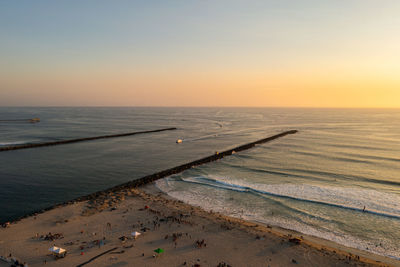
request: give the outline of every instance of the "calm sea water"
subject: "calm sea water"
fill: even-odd
[[[32,211],[134,179],[252,141],[291,129],[299,129],[299,134],[291,135],[206,165],[201,166],[157,182],[159,188],[173,197],[207,209],[246,219],[279,226],[331,240],[349,246],[400,259],[400,110],[346,109],[286,109],[270,108],[266,109],[226,108],[0,108],[0,119],[40,118],[41,122],[36,124],[22,123],[0,123],[0,146],[24,143],[30,143],[177,126],[177,131],[164,132],[113,139],[107,139],[52,147],[0,152],[0,221],[7,221]],[[184,140],[181,145],[174,142],[179,138]]]

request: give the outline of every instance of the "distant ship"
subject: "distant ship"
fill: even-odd
[[[31,118],[33,119],[29,119],[29,122],[33,123],[37,123],[41,121],[40,120],[39,118]]]

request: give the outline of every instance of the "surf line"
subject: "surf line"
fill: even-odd
[[[101,191],[95,192],[85,196],[78,197],[74,199],[67,201],[63,203],[56,204],[46,208],[39,210],[34,211],[10,221],[12,223],[14,223],[28,217],[37,215],[56,208],[76,203],[95,199],[101,196],[107,195],[107,194],[130,190],[132,188],[136,188],[152,182],[184,171],[193,167],[216,161],[224,157],[229,156],[238,152],[250,149],[260,144],[266,143],[285,136],[290,134],[294,134],[298,132],[297,130],[290,130],[253,142],[246,144],[218,153],[216,153],[210,156],[197,160],[175,167],[165,170],[134,180],[109,188]]]
[[[171,128],[166,128],[154,130],[144,131],[133,132],[117,134],[110,135],[106,135],[91,137],[73,139],[56,141],[51,142],[37,143],[24,144],[7,146],[5,147],[0,147],[0,152],[5,151],[32,148],[58,145],[74,143],[95,140],[100,139],[113,138],[129,136],[140,134],[152,133],[166,131],[175,130],[178,128],[173,127]]]

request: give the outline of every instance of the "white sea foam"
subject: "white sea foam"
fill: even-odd
[[[11,142],[0,142],[0,146],[6,146],[17,145],[30,143],[32,142],[26,141],[15,141]]]
[[[199,206],[207,210],[211,210],[247,220],[256,221],[281,227],[333,241],[337,243],[363,250],[367,250],[377,254],[388,256],[393,258],[400,259],[400,253],[390,239],[384,239],[374,242],[375,241],[360,238],[339,229],[330,229],[309,224],[305,221],[276,216],[265,216],[265,213],[252,209],[248,209],[245,205],[241,205],[236,202],[229,201],[217,194],[205,194],[194,187],[185,187],[185,191],[176,187],[177,183],[186,182],[215,187],[216,190],[220,189],[231,190],[242,192],[252,192],[287,198],[300,201],[308,201],[337,208],[348,209],[362,211],[365,204],[369,212],[377,215],[396,219],[400,218],[400,197],[397,195],[368,189],[354,188],[345,188],[299,184],[260,184],[226,178],[197,176],[181,179],[169,178],[156,181],[156,184],[158,188],[173,197],[193,205]]]
[[[213,178],[198,176],[183,179],[183,181],[223,188],[238,191],[245,191],[271,195],[279,197],[284,197],[303,201],[307,201],[322,204],[335,206],[341,208],[357,210],[363,210],[365,205],[365,212],[391,217],[400,218],[400,196],[395,194],[387,193],[369,189],[336,187],[304,184],[267,184],[253,183],[241,180],[235,180],[227,178],[211,177]]]

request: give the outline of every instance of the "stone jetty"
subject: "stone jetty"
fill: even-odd
[[[175,130],[178,128],[173,127],[171,128],[166,128],[154,130],[124,133],[120,134],[106,135],[91,137],[80,138],[74,139],[55,141],[51,142],[37,143],[33,143],[14,145],[2,147],[0,147],[0,152],[5,151],[16,150],[21,149],[34,148],[48,146],[60,145],[88,141],[101,139],[112,138],[122,137],[135,135],[142,134],[159,132],[166,131]]]

